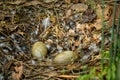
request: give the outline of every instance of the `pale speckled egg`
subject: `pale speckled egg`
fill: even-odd
[[[71,51],[64,51],[55,56],[54,60],[53,60],[55,64],[65,65],[70,64],[76,60],[77,58],[77,54],[75,52]]]
[[[44,59],[47,54],[48,50],[46,46],[43,42],[37,42],[33,44],[32,47],[32,53],[33,57],[35,57],[39,60]]]

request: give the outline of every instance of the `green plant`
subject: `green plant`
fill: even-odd
[[[96,78],[96,72],[95,74],[96,70],[94,67],[91,71],[90,69],[90,73],[88,74],[83,75],[78,78],[78,80],[90,80],[91,78],[91,80]]]

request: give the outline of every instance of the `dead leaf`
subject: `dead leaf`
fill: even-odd
[[[75,31],[71,29],[70,29],[68,33],[68,35],[73,36],[75,36]]]
[[[94,26],[90,24],[86,24],[85,28],[90,31],[91,31]]]
[[[78,47],[80,45],[80,41],[75,41],[74,46]]]
[[[95,23],[92,25],[98,30],[100,30],[102,27],[102,20],[101,19],[97,19]]]
[[[117,5],[116,8],[115,19],[115,23],[117,26],[118,22],[118,18],[120,13],[120,5]],[[112,15],[110,17],[108,25],[111,26],[112,26],[113,20],[113,12]],[[112,8],[112,12],[113,10],[115,8]]]
[[[76,30],[79,31],[83,31],[86,25],[84,24],[76,23]]]
[[[72,13],[71,9],[70,8],[66,13],[66,18],[69,18]]]
[[[71,0],[65,0],[66,3],[71,3]]]
[[[99,34],[97,33],[93,33],[93,37],[92,40],[97,42],[101,41],[99,39],[101,36],[100,32]]]
[[[104,12],[104,20],[108,20],[112,12],[110,6],[105,5]],[[98,19],[102,19],[103,14],[102,13],[102,8],[98,3],[96,11],[97,17]]]
[[[17,33],[23,36],[25,33],[19,30],[18,29]]]
[[[18,66],[15,67],[15,71],[17,71],[12,73],[12,78],[16,80],[20,80],[21,77],[23,73],[23,66],[22,62],[19,63],[21,64],[18,68]]]
[[[78,12],[85,12],[83,11],[87,10],[88,6],[84,4],[80,3],[76,4],[73,4],[70,9],[73,10],[77,11]]]

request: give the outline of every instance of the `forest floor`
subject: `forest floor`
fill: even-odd
[[[102,3],[98,1],[88,0],[32,0],[5,0],[1,1],[0,2],[0,80],[72,80],[79,79],[82,75],[92,74],[95,75],[88,80],[100,80],[99,75],[101,71],[101,54],[102,32],[102,25],[105,25],[104,30],[104,43],[105,55],[108,56],[109,51],[110,35],[110,31],[109,31],[112,21],[111,23],[111,18],[113,7],[109,4],[113,2],[111,0],[104,5],[104,19],[102,16]],[[53,60],[56,55],[63,51],[67,51],[67,50],[76,52],[78,57],[74,62],[66,65],[58,65],[54,64]],[[33,44],[38,41],[40,41],[44,43],[48,48],[48,53],[44,59],[40,61],[39,61],[31,55],[31,49]],[[108,62],[108,58],[106,56],[103,60],[103,64],[107,66]],[[106,22],[104,23],[106,24],[102,24],[102,21]],[[104,76],[107,74],[105,73],[102,75]]]

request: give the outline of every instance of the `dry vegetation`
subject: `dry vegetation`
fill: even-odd
[[[74,80],[85,74],[89,74],[90,71],[94,66],[96,69],[95,75],[98,76],[98,74],[101,70],[100,63],[101,58],[100,47],[101,49],[102,33],[102,11],[101,2],[95,0],[95,2],[89,2],[86,0],[31,0],[2,0],[4,1],[0,1],[0,68],[0,80],[12,80],[10,79],[19,80],[41,80],[39,79],[47,80]],[[112,0],[110,0],[110,2],[106,1],[105,9],[104,14],[105,25],[106,25],[104,32],[105,36],[105,50],[108,51],[110,40],[110,36],[109,29],[111,25],[111,17],[113,8],[111,3],[112,3]],[[63,51],[67,51],[65,50],[74,51],[77,55],[78,59],[71,63],[66,65],[62,65],[54,64],[53,60],[57,54],[61,53]],[[34,57],[31,54],[31,49],[33,44],[38,41],[42,42],[47,46],[48,50],[48,52],[46,56],[43,60],[39,61]],[[106,65],[108,64],[108,59],[106,58],[103,63]],[[117,18],[119,10],[118,10],[120,5],[118,5],[117,8],[116,18]],[[97,77],[94,77],[94,80],[101,80]],[[91,6],[91,4],[93,5],[95,6]]]

